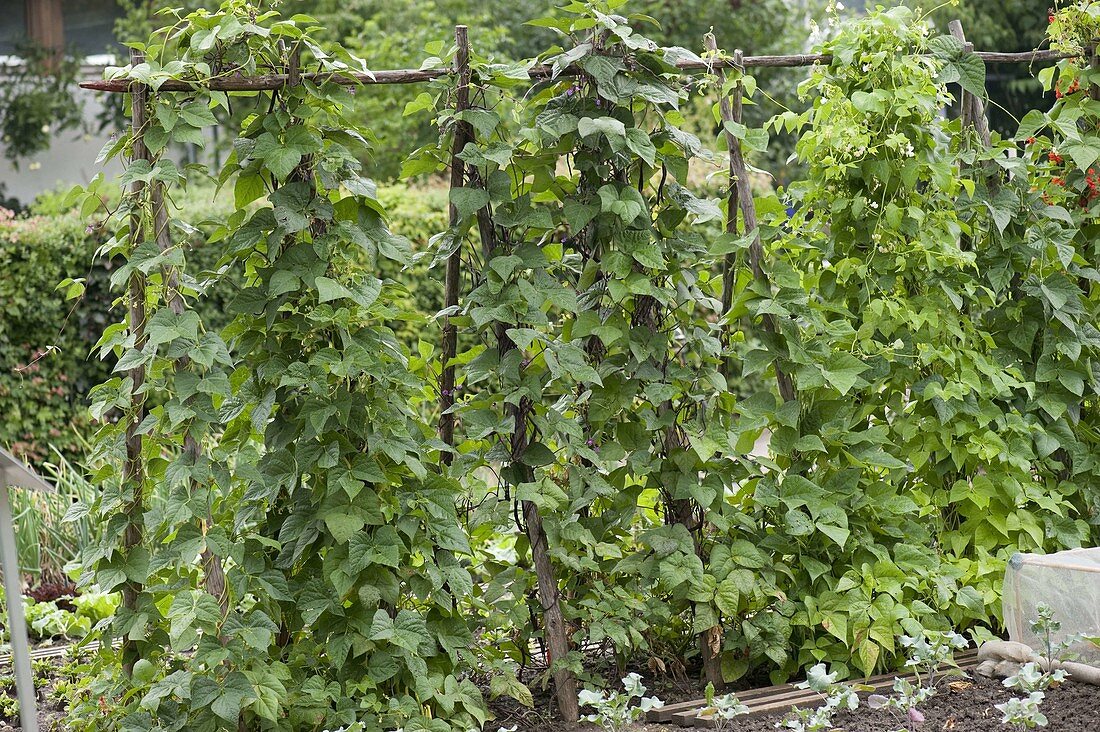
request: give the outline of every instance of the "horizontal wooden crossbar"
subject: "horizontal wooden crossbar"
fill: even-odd
[[[329,81],[348,86],[380,84],[407,84],[427,82],[455,74],[454,68],[420,70],[410,69],[381,70],[368,73],[356,72],[339,73],[329,72],[301,73],[297,78],[317,83]],[[239,76],[227,76],[192,82],[172,79],[164,81],[155,91],[159,92],[187,92],[202,88],[217,91],[260,91],[281,89],[291,84],[291,74],[270,74],[249,77]],[[718,59],[701,61],[687,60],[675,64],[683,72],[708,71],[721,68],[791,68],[831,63],[832,57],[828,54],[795,54],[784,55],[743,56],[739,65],[733,59]],[[1013,53],[978,51],[971,52],[985,63],[1030,63],[1055,61],[1078,56],[1074,54],[1045,50]],[[135,82],[129,79],[107,80],[81,82],[81,88],[108,93],[127,93]],[[531,79],[537,80],[555,77],[554,68],[548,65],[536,65],[527,70]],[[556,76],[578,76],[584,73],[579,67],[571,66],[560,71]]]

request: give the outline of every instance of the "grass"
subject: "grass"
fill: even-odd
[[[16,544],[23,572],[39,583],[67,581],[65,567],[79,556],[81,550],[93,537],[92,518],[85,513],[77,512],[69,522],[64,520],[73,505],[78,502],[89,505],[96,496],[96,487],[87,480],[79,467],[75,466],[55,450],[55,460],[43,465],[44,477],[55,486],[57,493],[47,493],[17,490],[11,490],[12,509],[16,528]]]

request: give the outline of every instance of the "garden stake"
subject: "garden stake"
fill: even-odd
[[[8,628],[15,674],[21,727],[24,732],[37,732],[36,692],[34,687],[21,588],[22,576],[16,548],[14,527],[10,504],[9,487],[50,492],[55,490],[35,474],[32,469],[0,448],[0,567],[3,571],[4,589],[8,615]]]
[[[988,152],[992,145],[989,127],[982,99],[963,88],[960,101],[962,130],[972,129],[978,136],[984,151]],[[995,194],[1000,187],[1000,182],[993,164],[988,160],[984,161],[982,178],[991,194]],[[973,54],[973,44],[967,42],[960,20],[955,19],[948,25],[951,35],[963,44],[965,53]],[[972,250],[972,237],[968,234],[962,234],[960,238],[960,248],[966,251]],[[968,168],[973,166],[960,163],[960,168]]]
[[[737,235],[738,190],[735,167],[732,150],[734,139],[730,132],[725,131],[724,135],[729,149],[728,162],[728,183],[726,233]],[[719,101],[720,116],[723,122],[730,120],[740,122],[742,114],[742,101],[743,89],[742,84],[738,83],[731,97],[721,94]],[[734,284],[733,275],[736,258],[732,252],[725,256],[723,267],[722,315],[728,312],[732,304]],[[706,50],[712,55],[717,53],[716,37],[708,32],[705,37]],[[724,71],[718,70],[716,74],[720,88],[724,86],[725,76]],[[743,55],[738,48],[735,52],[734,60],[743,59]]]
[[[288,85],[292,86],[296,86],[301,83],[300,64],[300,43],[295,45],[289,57],[288,68]]]
[[[579,704],[575,677],[572,671],[560,665],[554,670],[554,663],[561,664],[569,652],[569,641],[561,608],[557,577],[550,556],[547,536],[538,505],[533,500],[522,500],[521,504],[525,531],[527,535],[537,580],[537,594],[543,617],[546,642],[549,649],[547,666],[551,669],[559,711],[565,721],[576,722],[579,718]],[[532,468],[521,463],[522,457],[528,445],[527,418],[530,402],[524,397],[518,405],[509,405],[509,412],[515,422],[511,447],[511,462],[523,472],[524,482],[531,482],[534,478]],[[516,347],[501,324],[498,333],[504,336],[499,342],[500,357]]]
[[[455,65],[457,78],[455,111],[456,115],[451,161],[450,190],[462,187],[465,179],[465,165],[459,155],[472,138],[472,126],[460,118],[463,111],[469,108],[469,90],[470,78],[468,31],[467,26],[459,25],[455,27],[456,50]],[[452,362],[457,352],[457,328],[451,321],[451,315],[444,317],[441,351],[442,371],[440,382],[441,410],[439,429],[441,440],[453,448],[454,440],[455,416],[452,410],[455,400],[455,368]],[[449,206],[449,225],[458,242],[446,262],[444,290],[444,309],[449,310],[458,306],[461,256],[461,238],[457,232],[461,222],[457,206],[453,202]],[[453,459],[453,451],[441,450],[441,461],[446,465],[450,465]]]
[[[548,667],[563,659],[569,653],[569,642],[561,609],[557,579],[549,553],[548,541],[538,506],[532,501],[521,501],[524,528],[529,541],[538,586],[537,593],[542,611],[546,641],[549,650]],[[565,721],[576,722],[579,718],[579,707],[575,676],[569,669],[559,666],[552,674],[559,711]],[[530,468],[521,464],[520,459],[527,445],[527,404],[509,405],[509,411],[515,422],[511,447],[512,462],[530,476]],[[476,214],[486,266],[498,250],[498,240],[490,204],[486,203]],[[466,72],[465,96],[458,96],[456,107],[468,108],[469,49],[465,26],[457,26],[456,31],[456,68],[464,68]],[[507,333],[507,324],[500,322],[494,328],[500,358],[516,347]],[[473,128],[459,120],[453,150],[456,154],[468,143],[474,141]],[[485,189],[485,185],[475,167],[470,166],[471,184]],[[456,156],[452,160],[451,189],[463,181],[456,177],[455,162],[460,160]],[[454,263],[453,298],[457,305],[458,261]],[[449,283],[445,288],[445,297],[452,293]],[[452,217],[457,217],[457,211],[453,205],[450,210]],[[457,250],[450,257],[457,260],[460,254]],[[453,385],[453,368],[448,382]],[[451,263],[448,259],[448,277],[451,271]],[[459,94],[463,90],[460,75]],[[467,129],[462,133],[458,132],[463,125]],[[444,368],[448,361],[444,353]],[[462,146],[458,145],[460,133]]]
[[[548,668],[563,660],[569,651],[569,641],[561,608],[557,578],[549,553],[548,540],[543,524],[539,507],[534,501],[524,499],[521,503],[524,529],[528,539],[537,581],[537,594],[542,611],[548,654]],[[567,668],[560,666],[552,673],[559,712],[566,722],[579,721],[579,706],[575,675]],[[527,446],[527,411],[530,407],[526,397],[520,403],[509,405],[508,412],[515,422],[510,447],[511,463],[523,471],[525,483],[533,478],[531,468],[520,463]],[[489,203],[476,213],[486,266],[498,250],[498,241]],[[495,327],[499,358],[517,347],[507,333],[508,323],[498,322]],[[476,183],[485,187],[475,169],[470,168]]]

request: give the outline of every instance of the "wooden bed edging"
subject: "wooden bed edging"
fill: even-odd
[[[811,690],[800,689],[792,683],[758,688],[736,693],[737,698],[749,708],[748,717],[787,712],[794,707],[817,707],[823,702],[822,696]],[[647,722],[673,724],[683,727],[710,728],[714,726],[714,721],[702,713],[709,707],[704,698],[669,705],[647,712]],[[892,673],[878,675],[861,681],[857,680],[853,682],[874,687],[875,692],[889,691],[896,677],[913,678],[913,674]],[[960,669],[971,669],[977,664],[977,650],[970,650],[957,656],[955,662]]]

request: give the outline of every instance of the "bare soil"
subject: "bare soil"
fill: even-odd
[[[854,712],[841,713],[835,719],[836,731],[848,732],[1016,732],[1001,724],[1002,714],[994,707],[1014,696],[999,681],[972,676],[940,688],[941,692],[921,706],[926,721],[911,728],[906,726],[901,718],[888,710],[872,710],[864,705]],[[1049,721],[1048,732],[1100,732],[1100,687],[1070,682],[1049,691],[1041,709]],[[485,726],[491,732],[500,727],[509,729],[515,726],[519,732],[586,732],[597,729],[593,725],[565,723],[557,720],[550,693],[536,688],[535,709],[529,709],[505,700],[498,700],[490,705],[497,718]],[[39,724],[42,731],[63,730],[64,705],[54,694],[54,685],[63,679],[40,662],[35,670],[39,687]],[[663,681],[651,680],[651,691],[669,703],[702,697],[702,689],[691,683],[667,679]],[[726,732],[774,732],[785,714],[741,718],[731,722]],[[683,728],[661,724],[639,724],[632,728],[632,732],[672,732]],[[0,732],[10,732],[21,729],[16,715],[0,713]],[[0,696],[14,697],[14,685],[0,675]],[[60,664],[54,663],[54,667],[60,673]]]
[[[1001,724],[1002,713],[994,707],[1015,695],[998,681],[974,675],[969,686],[956,685],[943,691],[920,707],[926,718],[918,729],[932,731],[948,730],[954,732],[1009,732],[1010,728]],[[1050,723],[1046,729],[1052,732],[1100,732],[1100,687],[1070,682],[1046,692],[1046,698],[1041,708]],[[887,711],[863,709],[837,717],[838,725],[846,732],[893,732],[903,727],[897,718]],[[739,732],[774,731],[774,719],[770,724],[738,728]]]

